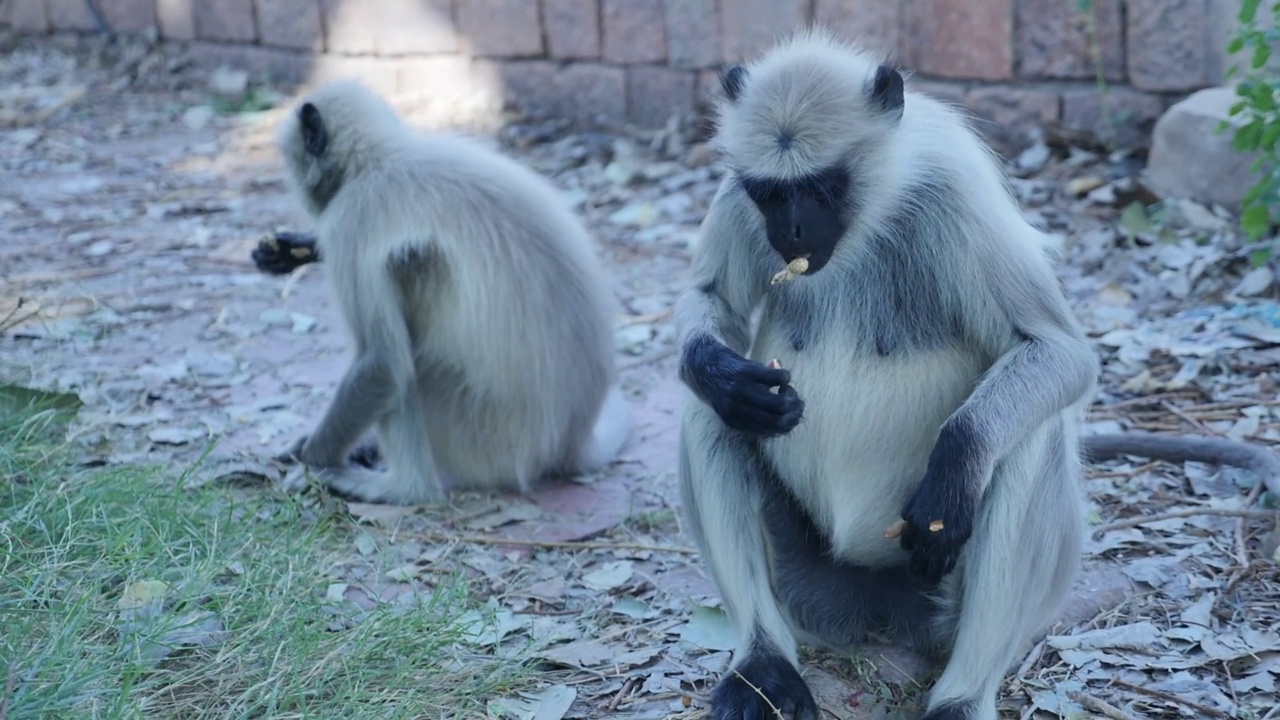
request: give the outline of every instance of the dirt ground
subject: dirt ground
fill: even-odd
[[[98,463],[170,463],[177,474],[215,445],[197,475],[208,483],[263,476],[268,457],[285,449],[320,416],[348,357],[344,330],[316,266],[282,279],[255,271],[249,251],[266,231],[306,228],[285,188],[272,140],[280,109],[256,109],[283,96],[184,64],[181,56],[139,44],[24,40],[0,36],[0,164],[0,315],[27,318],[0,337],[0,380],[77,393],[85,403],[77,439]],[[434,575],[462,568],[479,580],[502,619],[497,653],[532,642],[550,687],[575,690],[566,717],[693,717],[705,707],[705,691],[726,666],[730,642],[715,593],[681,531],[675,473],[676,427],[680,395],[669,309],[686,276],[691,244],[718,177],[704,149],[684,127],[647,135],[564,134],[552,125],[515,125],[494,137],[502,148],[547,175],[572,198],[597,237],[626,315],[618,320],[618,356],[637,427],[619,463],[601,476],[548,485],[527,498],[459,495],[448,508],[349,507],[353,516],[381,533],[378,547],[353,547],[351,561],[317,572],[316,593],[337,592],[356,605],[389,602],[432,587]],[[1238,511],[1259,499],[1259,479],[1239,470],[1137,461],[1094,466],[1087,485],[1098,530],[1064,620],[1011,677],[1001,698],[1006,717],[1274,717],[1280,660],[1280,586],[1269,522]],[[1224,212],[1189,204],[1156,204],[1134,180],[1142,158],[1047,143],[1011,163],[1028,217],[1065,240],[1064,284],[1104,358],[1103,386],[1090,428],[1201,432],[1267,443],[1280,440],[1274,283],[1258,274]],[[913,656],[876,646],[849,658],[806,654],[806,674],[829,718],[908,717],[926,671]],[[1174,511],[1182,514],[1120,527],[1126,518]],[[528,698],[511,715],[530,717]]]

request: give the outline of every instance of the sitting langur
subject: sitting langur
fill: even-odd
[[[630,434],[630,414],[617,382],[613,356],[612,313],[615,303],[587,233],[548,180],[512,160],[459,136],[418,134],[404,124],[387,102],[355,81],[326,84],[304,99],[281,127],[280,142],[291,182],[316,226],[316,236],[287,237],[319,259],[355,343],[354,357],[316,430],[290,451],[331,489],[362,501],[401,504],[439,502],[450,487],[526,490],[541,477],[591,472],[613,460]],[[388,470],[372,470],[369,449],[357,444],[370,427],[377,431],[376,449]]]
[[[725,96],[715,134],[727,173],[705,220],[694,260],[694,285],[678,301],[682,380],[688,388],[682,422],[680,469],[684,499],[694,534],[740,637],[731,668],[712,693],[712,718],[772,718],[771,705],[796,718],[818,718],[813,696],[796,668],[798,640],[844,650],[875,632],[947,660],[927,699],[927,720],[995,720],[997,692],[1003,676],[1036,632],[1052,619],[1078,568],[1084,530],[1076,429],[1094,388],[1099,363],[1058,288],[1047,238],[1024,220],[988,150],[951,109],[905,88],[900,72],[820,32],[799,34],[750,65],[731,68],[721,77]],[[778,269],[799,259],[800,276],[771,282]],[[763,309],[753,338],[749,322],[758,305]]]

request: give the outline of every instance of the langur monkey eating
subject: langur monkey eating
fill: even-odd
[[[1000,682],[1038,633],[1053,621],[1080,565],[1085,527],[1080,472],[1079,428],[1095,390],[1100,364],[1057,283],[1053,243],[1024,219],[992,154],[956,111],[907,87],[900,71],[818,29],[785,40],[754,62],[724,71],[715,137],[726,173],[703,222],[689,286],[676,303],[681,379],[685,386],[678,470],[688,525],[739,636],[731,667],[711,693],[712,719],[776,717],[817,720],[816,702],[797,668],[797,642],[844,651],[875,634],[940,659],[944,667],[927,694],[924,720],[996,720]],[[1092,438],[1095,458],[1132,450],[1153,457],[1240,461],[1223,447],[1190,447],[1183,439],[1123,435]]]
[[[307,252],[301,260],[320,263],[354,342],[354,356],[317,428],[285,456],[299,460],[336,493],[367,502],[413,504],[439,502],[454,488],[527,491],[541,477],[592,472],[613,461],[630,435],[630,413],[616,377],[612,323],[615,302],[588,234],[550,182],[516,162],[458,135],[417,133],[403,123],[388,103],[354,80],[327,83],[302,100],[281,126],[279,142],[292,186],[316,226],[315,236],[285,236]],[[386,472],[371,468],[369,447],[357,444],[370,427],[377,431],[376,455],[385,460]],[[254,254],[259,266],[273,272],[271,252]]]

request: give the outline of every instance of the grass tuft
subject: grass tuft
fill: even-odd
[[[349,522],[341,515],[317,513],[286,495],[262,491],[249,494],[225,487],[184,488],[163,468],[94,469],[76,466],[59,442],[66,408],[0,401],[0,522],[0,688],[0,718],[118,718],[481,717],[487,701],[516,687],[526,673],[518,661],[484,655],[470,643],[480,628],[464,580],[446,577],[431,591],[392,601],[358,605],[326,590],[337,579],[327,572],[349,556]]]

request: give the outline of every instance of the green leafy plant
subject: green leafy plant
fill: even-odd
[[[1280,219],[1280,151],[1276,148],[1280,137],[1280,103],[1276,100],[1280,90],[1280,73],[1273,67],[1268,67],[1274,48],[1280,45],[1280,0],[1273,0],[1269,7],[1274,21],[1270,29],[1263,29],[1257,20],[1261,0],[1243,0],[1238,17],[1242,26],[1227,46],[1228,53],[1247,57],[1247,67],[1241,72],[1241,65],[1232,66],[1227,73],[1228,79],[1241,74],[1236,90],[1239,99],[1228,112],[1237,122],[1223,124],[1223,129],[1234,128],[1231,145],[1235,151],[1258,154],[1250,168],[1260,176],[1242,199],[1241,227],[1251,241],[1261,240]]]

